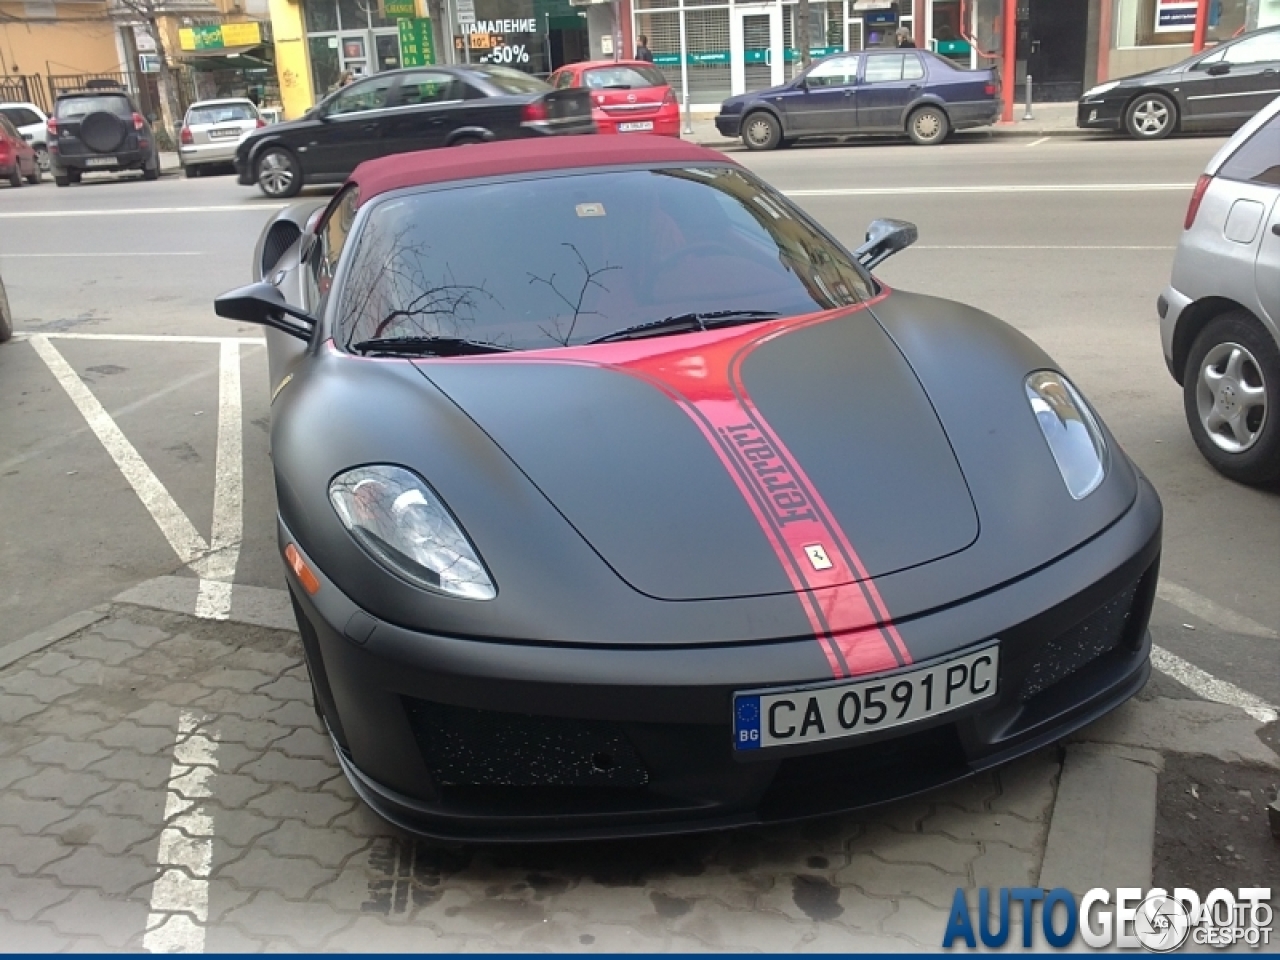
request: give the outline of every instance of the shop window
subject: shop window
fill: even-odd
[[[309,37],[308,42],[314,90],[318,96],[323,96],[336,87],[341,72],[337,37]]]
[[[1145,46],[1188,45],[1193,41],[1196,3],[1192,0],[1115,0],[1116,46],[1120,48]],[[1244,27],[1248,0],[1210,0],[1206,36],[1210,42],[1220,42],[1231,38]]]
[[[306,0],[305,7],[305,16],[308,33],[338,30],[337,6],[334,0]]]

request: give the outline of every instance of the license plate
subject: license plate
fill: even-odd
[[[100,167],[115,166],[117,161],[115,157],[89,157],[85,162],[87,167]]]
[[[652,121],[644,122],[627,122],[618,124],[618,130],[621,132],[632,132],[651,131],[654,125]]]
[[[993,643],[970,654],[932,665],[871,679],[780,690],[735,693],[733,709],[735,750],[748,750],[802,744],[851,737],[900,726],[945,714],[996,695],[998,671],[998,644]]]
[[[208,131],[208,134],[211,139],[238,138],[242,131],[238,128],[216,128]]]

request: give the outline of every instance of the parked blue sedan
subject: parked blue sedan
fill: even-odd
[[[723,102],[715,124],[722,135],[741,138],[750,150],[770,150],[809,136],[906,133],[915,143],[929,145],[941,143],[951,131],[993,124],[1000,114],[999,89],[994,70],[965,70],[932,53],[910,49],[835,54],[818,61],[788,84],[733,97]]]

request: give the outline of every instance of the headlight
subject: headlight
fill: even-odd
[[[1068,490],[1075,500],[1083,499],[1100,485],[1106,474],[1108,452],[1101,430],[1081,395],[1065,377],[1053,371],[1039,371],[1029,375],[1025,382],[1027,397]]]
[[[425,482],[409,470],[388,464],[354,468],[334,478],[329,489],[329,499],[348,532],[382,565],[415,584],[458,597],[475,600],[488,600],[496,596],[496,589],[475,550],[452,515]]]
[[[1119,81],[1111,81],[1094,87],[1089,90],[1083,95],[1083,99],[1088,99],[1105,94],[1115,88],[1119,85]]]

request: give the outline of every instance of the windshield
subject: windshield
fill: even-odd
[[[584,86],[593,89],[638,89],[667,86],[667,81],[664,75],[655,68],[629,65],[591,69],[584,72]]]
[[[386,337],[456,336],[522,350],[579,344],[634,326],[685,314],[747,310],[787,317],[853,304],[869,296],[870,282],[845,251],[809,226],[788,202],[745,171],[732,168],[683,168],[545,177],[416,193],[387,200],[372,209],[360,235],[337,310],[335,339],[345,346]]]
[[[516,95],[536,93],[543,93],[552,89],[545,81],[508,67],[487,65],[483,67],[474,68],[481,72],[489,83],[504,93]]]
[[[187,125],[213,124],[231,122],[256,120],[257,116],[255,108],[250,103],[232,103],[228,104],[209,105],[194,107],[190,110],[187,120]]]

